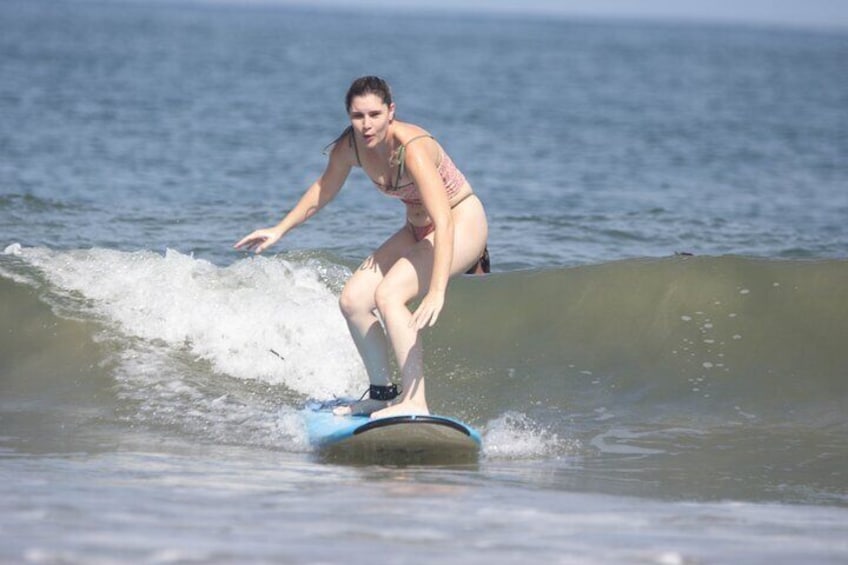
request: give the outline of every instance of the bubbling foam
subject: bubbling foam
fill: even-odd
[[[489,422],[485,428],[483,445],[485,457],[492,459],[521,459],[544,458],[575,450],[580,446],[574,441],[570,441],[562,438],[543,427],[524,414],[516,412],[507,412],[498,418]]]
[[[77,303],[123,335],[184,352],[198,360],[209,363],[214,371],[239,379],[254,380],[285,387],[302,395],[325,398],[358,390],[366,380],[363,367],[337,307],[337,298],[322,280],[316,266],[294,264],[277,258],[251,257],[224,268],[169,249],[164,255],[146,251],[132,253],[102,249],[62,252],[39,249],[22,249],[18,252],[64,293],[79,299]]]

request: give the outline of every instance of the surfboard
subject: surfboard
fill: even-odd
[[[302,410],[310,443],[322,459],[330,461],[361,463],[396,464],[449,464],[472,463],[477,461],[482,443],[481,435],[472,427],[456,419],[438,415],[402,415],[376,419],[365,416],[337,416],[332,413],[332,406],[309,404]]]

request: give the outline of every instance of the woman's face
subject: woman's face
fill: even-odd
[[[361,96],[354,97],[351,101],[349,112],[351,123],[355,130],[360,136],[367,147],[372,148],[386,140],[389,127],[394,115],[394,104],[388,105],[376,94],[367,93]]]

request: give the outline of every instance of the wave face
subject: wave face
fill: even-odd
[[[525,403],[550,400],[583,405],[610,402],[639,418],[666,409],[708,418],[743,412],[784,422],[788,418],[822,425],[843,424],[848,363],[844,338],[848,333],[848,261],[775,261],[728,257],[675,257],[664,259],[622,261],[586,267],[510,273],[457,286],[450,298],[451,316],[432,340],[437,350],[450,350],[464,357],[466,365],[504,375],[509,397]],[[505,397],[492,403],[493,410],[504,410],[511,403]]]
[[[732,257],[675,257],[461,278],[452,283],[445,314],[425,338],[431,404],[438,412],[465,419],[483,429],[488,459],[579,457],[609,474],[662,470],[685,493],[706,472],[739,482],[748,497],[755,483],[764,497],[789,484],[831,501],[844,502],[847,407],[848,261],[775,261]],[[366,386],[366,375],[337,308],[337,295],[350,270],[330,257],[308,256],[242,259],[225,268],[180,253],[126,252],[101,249],[67,251],[11,246],[0,258],[0,297],[4,443],[10,448],[35,451],[104,449],[143,433],[294,451],[308,451],[298,411],[306,399],[358,395]],[[700,491],[728,493],[713,479]],[[762,481],[763,468],[780,468],[770,480]]]

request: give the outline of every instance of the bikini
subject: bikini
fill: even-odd
[[[419,139],[428,138],[435,139],[431,134],[423,134],[414,137],[398,148],[392,160],[398,164],[398,170],[394,183],[387,185],[371,179],[380,192],[388,196],[400,199],[405,204],[413,206],[419,206],[423,204],[420,192],[414,182],[409,182],[402,185],[400,183],[405,171],[405,157],[406,147],[411,143]],[[467,181],[465,177],[445,151],[440,147],[441,154],[437,170],[443,182],[449,200],[456,196]],[[417,226],[408,221],[407,225],[417,242],[422,240],[435,230],[433,222],[423,226]],[[479,261],[469,270],[467,274],[477,274],[488,273],[490,266],[488,252],[486,248]],[[342,139],[345,135],[350,134],[349,141],[354,150],[358,165],[362,168],[362,164],[352,127],[349,126],[336,141]],[[451,205],[451,209],[455,208],[474,193],[469,193]]]

